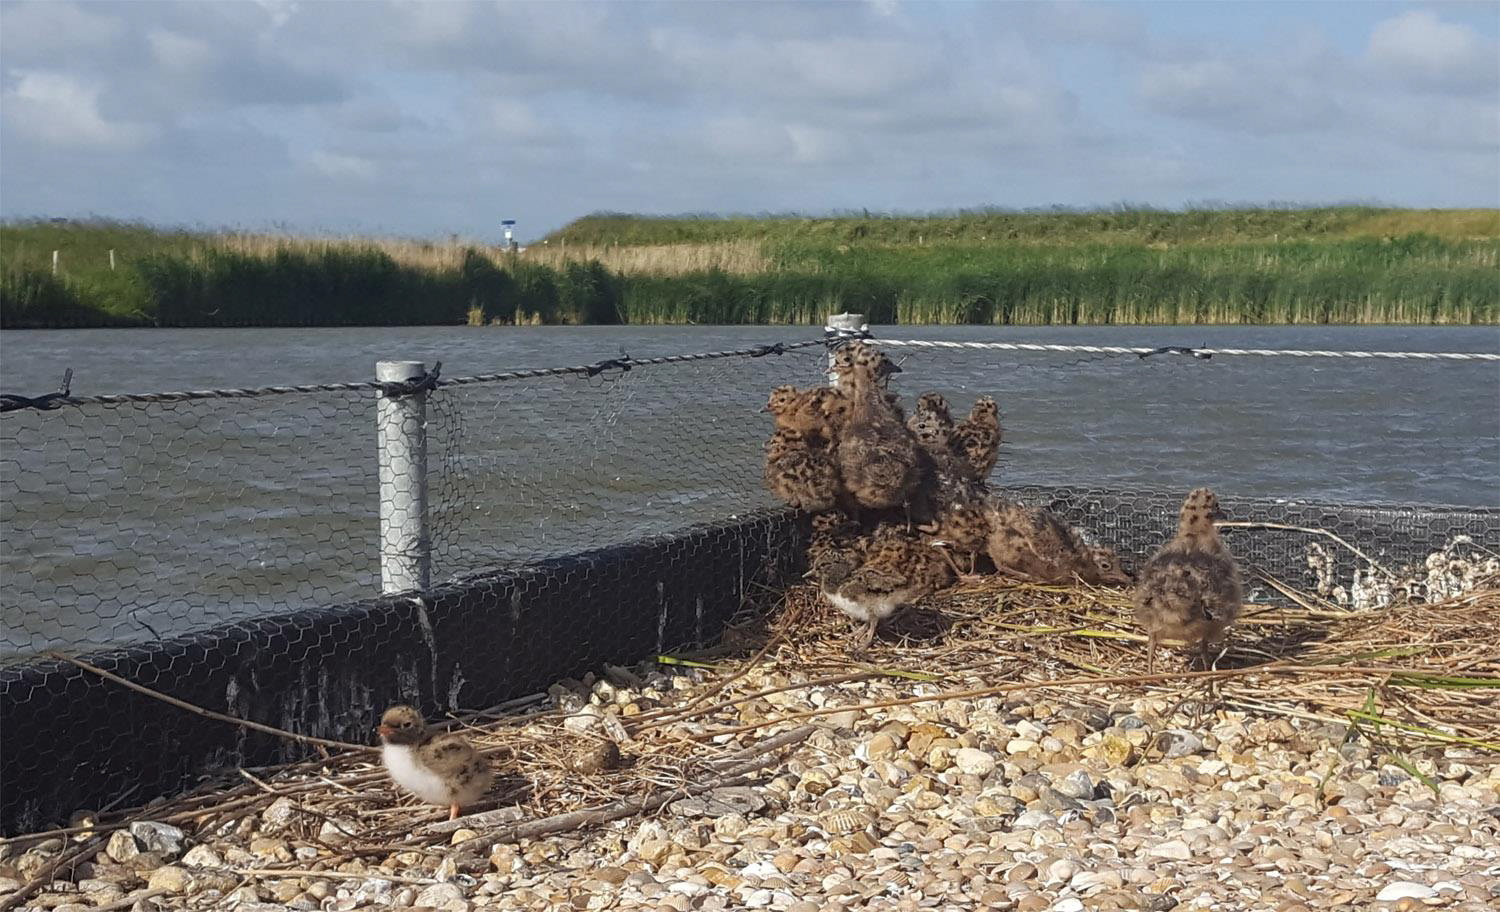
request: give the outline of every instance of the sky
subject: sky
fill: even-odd
[[[172,225],[494,239],[510,217],[524,241],[593,211],[725,213],[940,210],[944,208],[1365,202],[1424,207],[1500,206],[1500,2],[1171,3],[735,2],[87,2],[0,0],[0,218],[103,216]]]

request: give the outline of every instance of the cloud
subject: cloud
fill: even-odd
[[[320,173],[334,179],[352,179],[362,181],[373,181],[378,175],[378,167],[374,162],[362,157],[335,153],[323,150],[316,150],[308,155],[307,162]]]
[[[1443,21],[1430,11],[1417,9],[1379,22],[1371,32],[1367,52],[1370,64],[1410,87],[1430,91],[1493,95],[1500,87],[1500,44],[1484,38],[1471,27]]]
[[[1111,203],[1125,198],[1166,206],[1192,199],[1380,198],[1418,204],[1491,202],[1500,186],[1500,92],[1491,60],[1496,30],[1460,8],[1336,17],[1298,6],[1103,4],[772,3],[648,4],[448,2],[83,4],[0,2],[1,214],[93,212],[212,224],[240,221],[401,232],[493,231],[491,213],[503,210],[538,232],[591,210],[699,211]]]
[[[1218,57],[1171,63],[1148,64],[1142,69],[1138,92],[1149,107],[1162,113],[1204,121],[1225,129],[1262,134],[1326,129],[1341,117],[1340,105],[1320,83],[1277,72],[1274,68]]]
[[[36,70],[16,72],[17,84],[3,95],[6,121],[23,134],[52,145],[121,148],[138,143],[150,133],[142,125],[107,121],[100,111],[101,86],[82,81],[66,74]]]

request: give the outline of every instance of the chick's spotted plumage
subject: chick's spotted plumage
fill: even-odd
[[[1002,436],[998,407],[994,399],[988,396],[981,396],[974,403],[968,417],[956,426],[952,434],[952,447],[959,464],[970,479],[983,481],[990,475],[996,463]]]
[[[1222,541],[1213,521],[1223,516],[1215,494],[1204,487],[1190,492],[1181,509],[1177,534],[1150,559],[1141,572],[1134,596],[1135,617],[1148,635],[1148,668],[1154,670],[1154,656],[1160,639],[1177,640],[1197,649],[1206,665],[1212,649],[1219,645],[1228,627],[1236,620],[1242,607],[1243,591],[1236,562]]]
[[[814,568],[823,594],[833,606],[853,620],[864,624],[855,643],[855,651],[862,651],[870,644],[880,623],[900,609],[951,584],[954,576],[940,553],[930,545],[914,540],[893,526],[881,526],[875,533],[844,549],[828,552]]]
[[[849,347],[848,388],[852,408],[838,442],[837,461],[844,487],[859,506],[875,510],[906,506],[919,479],[917,447],[905,426],[901,412],[888,401],[880,384],[882,377],[900,371],[889,358],[872,346],[857,343]]]
[[[1106,581],[1090,550],[1075,530],[1045,509],[993,500],[985,510],[989,528],[987,551],[999,572],[1026,581],[1040,583],[1070,583],[1078,581],[1100,585]]]
[[[420,714],[411,706],[398,705],[390,708],[383,714],[377,730],[382,742],[382,762],[392,779],[405,790],[432,804],[449,807],[451,819],[456,818],[463,807],[476,801],[486,793],[493,779],[493,771],[489,764],[461,734],[436,734],[428,729]]]

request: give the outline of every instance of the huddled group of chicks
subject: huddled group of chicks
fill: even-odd
[[[855,650],[868,648],[880,623],[900,609],[985,569],[1019,581],[1046,584],[1134,585],[1135,616],[1148,635],[1148,665],[1153,670],[1158,640],[1176,640],[1198,648],[1205,662],[1239,612],[1243,595],[1236,563],[1221,540],[1213,521],[1222,516],[1216,497],[1207,488],[1193,491],[1182,506],[1177,536],[1157,552],[1134,581],[1111,548],[1088,545],[1078,531],[1047,510],[1003,501],[987,487],[1003,435],[994,399],[980,396],[966,419],[955,422],[946,399],[935,391],[921,394],[909,418],[887,382],[902,369],[875,346],[860,341],[837,349],[831,366],[838,385],[803,389],[777,387],[766,404],[776,427],[766,446],[765,481],[770,491],[790,506],[813,514],[807,577],[816,581],[828,602],[861,626]]]
[[[1181,507],[1177,535],[1156,552],[1134,582],[1111,549],[1086,544],[1080,533],[1046,510],[1003,501],[987,488],[1003,435],[995,400],[980,396],[966,419],[955,422],[941,394],[923,393],[909,418],[886,383],[902,369],[876,347],[858,342],[836,350],[832,365],[838,386],[809,388],[777,387],[766,405],[777,426],[766,447],[765,479],[769,489],[790,506],[813,513],[807,572],[830,603],[859,625],[858,651],[869,646],[880,623],[902,608],[986,569],[1026,583],[1134,585],[1135,617],[1148,635],[1148,668],[1153,669],[1158,640],[1175,640],[1197,648],[1205,664],[1240,611],[1243,594],[1236,564],[1213,524],[1223,515],[1213,492],[1195,489]],[[396,705],[384,713],[378,726],[384,767],[397,785],[430,803],[450,809],[450,820],[487,792],[494,778],[490,764],[461,734],[433,732],[413,707]]]

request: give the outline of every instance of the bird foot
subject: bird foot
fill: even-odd
[[[449,821],[456,820],[460,815],[460,806],[456,803],[450,805],[450,814]]]

